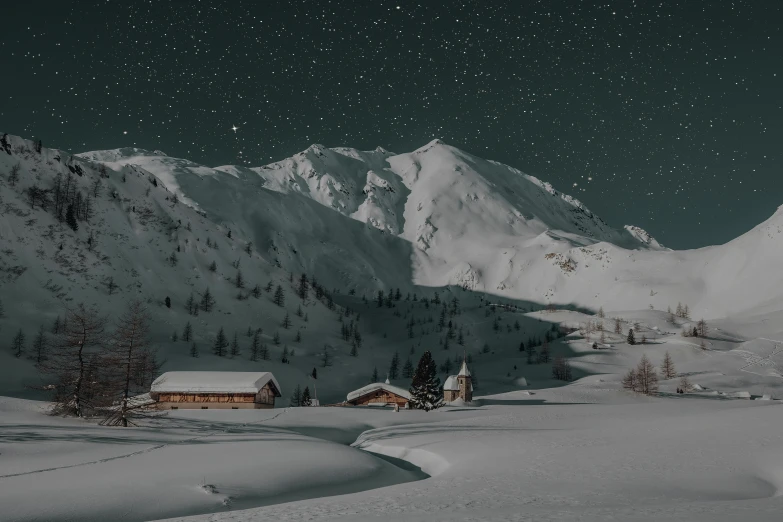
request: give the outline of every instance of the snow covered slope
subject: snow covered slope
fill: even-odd
[[[645,231],[635,226],[613,229],[573,197],[558,192],[551,185],[503,164],[487,161],[436,140],[411,153],[393,154],[380,148],[369,152],[315,145],[288,159],[258,168],[228,166],[212,169],[157,153],[128,149],[86,153],[82,156],[114,166],[133,165],[155,175],[217,223],[254,238],[262,254],[291,269],[300,268],[364,292],[383,286],[409,288],[411,283],[426,287],[459,286],[481,292],[537,302],[626,309],[674,307],[677,302],[688,303],[696,315],[712,318],[742,312],[760,313],[783,308],[783,275],[772,266],[783,254],[780,250],[781,213],[729,244],[690,251],[670,251]]]

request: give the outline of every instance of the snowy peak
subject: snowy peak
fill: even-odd
[[[667,249],[658,242],[655,238],[642,228],[632,225],[624,225],[624,230],[640,243],[654,249]]]

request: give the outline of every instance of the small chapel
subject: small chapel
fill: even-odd
[[[459,399],[465,402],[471,402],[473,390],[471,375],[465,360],[463,360],[461,368],[458,374],[449,376],[444,383],[444,402],[452,402]]]

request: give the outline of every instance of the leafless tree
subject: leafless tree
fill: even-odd
[[[8,179],[9,184],[14,187],[19,180],[19,174],[21,166],[17,163],[11,167],[10,173]]]
[[[674,364],[669,352],[667,351],[665,354],[663,362],[661,368],[661,372],[665,379],[670,379],[676,377],[676,372]]]
[[[655,395],[658,391],[658,377],[655,368],[644,353],[636,369],[636,377],[637,391],[646,395]]]
[[[54,414],[84,417],[90,415],[95,408],[99,382],[96,372],[98,366],[97,357],[102,354],[106,347],[105,326],[107,320],[96,311],[81,304],[66,311],[66,320],[60,329],[60,333],[52,344],[48,358],[39,364],[39,368],[42,373],[54,376],[53,382],[45,387],[53,392]]]
[[[709,330],[706,322],[703,318],[699,320],[697,324],[697,328],[698,336],[703,338],[707,336]]]
[[[623,388],[633,391],[637,391],[637,387],[636,370],[631,368],[624,377],[622,381]]]
[[[117,323],[111,345],[102,361],[106,376],[104,385],[110,404],[102,409],[105,417],[101,424],[128,427],[132,414],[137,414],[144,404],[134,401],[133,397],[148,389],[158,369],[155,354],[149,347],[148,333],[149,327],[149,316],[141,301],[132,301]]]

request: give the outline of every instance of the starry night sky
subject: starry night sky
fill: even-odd
[[[409,152],[436,137],[475,154],[520,168],[575,196],[612,225],[637,224],[670,247],[689,248],[728,241],[769,217],[783,201],[783,2],[774,0],[668,1],[389,1],[118,1],[62,0],[55,2],[15,2],[3,6],[0,27],[0,129],[75,152],[129,146],[155,149],[213,166],[235,163],[257,166],[288,157],[314,143]]]

